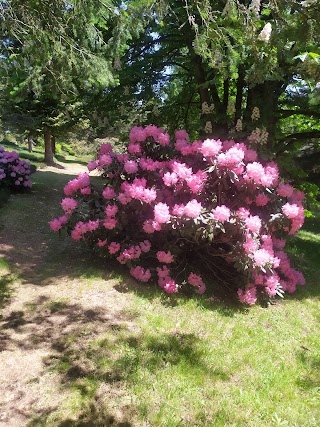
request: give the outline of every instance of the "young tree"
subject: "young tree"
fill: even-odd
[[[41,129],[44,135],[45,147],[45,159],[47,163],[53,163],[52,138],[56,129],[63,128],[74,125],[85,113],[86,106],[83,104],[84,94],[95,94],[110,86],[117,84],[117,72],[114,66],[115,58],[119,57],[126,47],[126,41],[130,34],[129,27],[131,16],[121,12],[121,2],[109,0],[101,1],[78,0],[68,1],[58,0],[54,2],[35,0],[30,1],[13,0],[1,2],[1,22],[4,30],[1,39],[1,82],[2,86],[1,97],[1,114],[3,121],[22,131]],[[135,25],[134,31],[139,31],[139,25]]]

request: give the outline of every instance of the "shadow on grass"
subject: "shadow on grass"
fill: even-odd
[[[300,376],[297,382],[299,387],[306,390],[311,389],[316,391],[320,389],[320,353],[316,354],[311,350],[306,348],[300,351],[299,350],[297,357],[301,364],[302,365],[304,374]]]
[[[306,218],[305,223],[301,231],[294,237],[290,240],[288,245],[286,248],[292,260],[294,267],[298,269],[304,273],[306,281],[306,286],[302,287],[298,287],[297,292],[290,296],[290,299],[300,299],[312,297],[320,298],[320,283],[319,281],[320,265],[319,261],[320,257],[320,215],[318,214],[313,218]]]
[[[29,426],[42,426],[50,424],[50,416],[54,413],[58,422],[53,425],[61,426],[130,426],[129,417],[126,416],[127,407],[123,406],[122,415],[113,415],[108,405],[108,401],[113,393],[111,389],[106,393],[103,386],[106,382],[112,383],[110,371],[106,372],[99,363],[100,357],[111,356],[110,350],[107,346],[96,353],[93,344],[100,336],[104,337],[106,332],[116,336],[124,327],[127,317],[123,312],[115,314],[101,308],[87,309],[78,304],[71,304],[53,300],[45,296],[41,296],[32,304],[25,305],[22,311],[13,311],[1,320],[1,351],[7,351],[21,350],[26,354],[33,352],[37,349],[44,349],[44,372],[54,371],[58,375],[61,392],[69,391],[75,394],[74,399],[78,400],[78,410],[74,417],[67,416],[60,411],[60,407],[50,407],[50,398],[45,405],[37,404],[33,407],[21,410],[23,406],[23,399],[12,403],[9,411],[13,417],[15,412],[24,413]],[[34,402],[39,401],[39,396],[31,396]],[[39,378],[32,378],[37,382]]]
[[[54,157],[59,161],[68,164],[80,164],[86,167],[88,162],[85,161],[80,159],[72,159],[68,158],[63,155],[59,154],[56,154]]]
[[[138,404],[128,392],[128,387],[134,386],[141,381],[145,381],[144,386],[150,387],[149,379],[165,369],[170,374],[171,369],[178,369],[184,375],[196,378],[209,378],[213,382],[230,380],[230,374],[220,366],[215,367],[207,363],[207,348],[199,337],[193,334],[170,332],[161,333],[157,331],[144,332],[132,328],[129,315],[124,312],[115,314],[103,308],[86,309],[80,305],[55,301],[43,296],[31,305],[27,305],[22,311],[10,313],[6,318],[2,319],[2,334],[6,334],[6,347],[11,351],[17,348],[26,352],[41,348],[45,349],[44,363],[45,367],[42,373],[51,372],[58,376],[58,386],[64,394],[71,394],[72,401],[78,409],[74,412],[74,416],[66,415],[60,407],[50,407],[48,403],[40,408],[37,402],[26,415],[29,426],[50,425],[54,416],[56,426],[130,426],[132,421],[136,419],[139,411]],[[40,397],[34,395],[36,403]],[[112,412],[116,406],[117,413]],[[20,407],[22,402],[16,402]]]

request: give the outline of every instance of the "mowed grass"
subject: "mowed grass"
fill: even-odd
[[[128,298],[126,313],[129,323],[106,328],[106,332],[97,339],[86,338],[85,343],[79,334],[71,334],[64,342],[64,348],[52,369],[62,374],[64,387],[70,391],[69,397],[58,411],[46,418],[47,423],[54,425],[68,412],[69,416],[62,425],[114,425],[115,418],[109,415],[120,411],[127,423],[120,423],[115,425],[182,426],[267,426],[314,427],[319,426],[320,414],[320,288],[318,284],[320,243],[318,233],[320,224],[318,218],[307,221],[305,230],[290,242],[289,249],[297,265],[306,273],[307,285],[292,295],[265,308],[258,305],[249,309],[220,302],[206,296],[191,298],[180,296],[168,297],[152,286],[132,285],[126,287]],[[94,270],[92,266],[89,278],[84,271],[83,276],[93,281]],[[101,277],[97,268],[97,281]]]
[[[37,168],[42,168],[46,166],[44,162],[44,147],[40,146],[34,146],[32,152],[29,152],[26,145],[20,145],[14,142],[11,142],[7,140],[2,140],[0,143],[7,151],[17,151],[21,159],[28,161]],[[89,161],[95,156],[85,156],[81,158],[67,154],[66,152],[62,154],[56,154],[54,160],[58,162],[69,163],[78,163],[84,165]]]
[[[78,276],[82,294],[92,290],[95,282],[115,280],[115,287],[123,296],[125,304],[118,322],[106,323],[102,333],[96,334],[94,321],[79,325],[70,323],[70,332],[52,341],[53,355],[44,368],[60,376],[60,387],[65,396],[60,406],[30,419],[29,426],[201,426],[234,427],[261,426],[318,427],[320,418],[320,288],[319,284],[320,262],[320,216],[307,220],[304,229],[289,242],[288,249],[296,267],[305,273],[307,285],[299,288],[296,293],[265,308],[258,305],[248,308],[220,301],[209,295],[191,297],[166,295],[154,286],[134,283],[125,272],[95,260],[82,249],[76,252],[79,243],[60,240],[47,229],[48,218],[59,212],[58,188],[67,177],[43,171],[35,176],[33,200],[24,195],[16,198],[17,204],[5,208],[5,217],[17,222],[27,209],[35,209],[34,214],[25,217],[24,230],[40,232],[43,240],[49,245],[47,264],[42,266],[44,279],[60,270],[74,257],[74,267],[66,269],[71,281]],[[74,301],[62,293],[60,297],[30,308],[31,312],[36,308],[44,313],[65,314],[74,310]],[[36,198],[41,202],[41,214],[36,214]],[[3,263],[4,272],[10,273],[10,266]],[[49,184],[53,191],[45,190]]]

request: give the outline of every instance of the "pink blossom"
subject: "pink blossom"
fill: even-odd
[[[156,270],[159,278],[164,278],[168,276],[169,276],[169,270],[167,266],[165,265],[161,266],[163,267],[157,267]]]
[[[132,246],[124,250],[121,254],[121,258],[128,260],[131,259],[138,259],[141,255],[141,251],[140,246],[135,245],[137,246],[132,245]]]
[[[146,136],[151,136],[155,139],[157,139],[157,138],[159,131],[157,127],[158,126],[153,125],[149,125],[147,126],[146,126],[144,130],[145,130]]]
[[[109,217],[114,217],[118,211],[118,206],[116,205],[107,205],[105,209],[106,216]]]
[[[151,273],[149,269],[145,269],[140,266],[138,266],[130,269],[130,273],[135,279],[145,283],[149,281],[151,277]]]
[[[254,182],[258,184],[261,183],[261,180],[265,173],[264,167],[258,162],[254,162],[252,163],[248,163],[246,167],[246,171],[249,178],[253,180]]]
[[[185,156],[189,155],[193,152],[193,148],[191,144],[189,144],[186,140],[182,139],[177,139],[175,145],[175,149],[180,152]]]
[[[222,166],[227,166],[231,167],[235,165],[238,165],[244,158],[244,150],[240,148],[235,147],[231,147],[226,153],[222,153],[217,156],[217,162],[219,166],[224,167]]]
[[[244,207],[240,207],[237,211],[236,213],[240,219],[244,221],[245,220],[250,216],[250,211]]]
[[[251,254],[257,250],[259,246],[256,240],[249,236],[248,235],[245,243],[243,243],[243,247],[245,251],[246,254]]]
[[[283,239],[278,239],[274,237],[272,238],[273,244],[277,249],[283,249],[285,247],[286,243],[287,242]]]
[[[294,203],[300,204],[304,198],[305,197],[305,193],[299,190],[294,190],[292,195],[291,197],[291,201]]]
[[[103,226],[107,229],[111,230],[115,228],[117,224],[117,219],[113,218],[109,218],[109,217],[105,219],[103,223]]]
[[[255,264],[259,267],[261,267],[268,263],[272,262],[272,258],[267,250],[263,249],[260,249],[255,252],[254,253],[254,258]]]
[[[136,126],[131,129],[129,137],[131,143],[140,142],[141,142],[145,141],[146,137],[146,133],[144,129],[142,127],[138,127]]]
[[[50,227],[52,230],[56,232],[57,231],[61,229],[63,225],[63,224],[59,218],[58,218],[56,219],[55,219],[49,222]]]
[[[119,202],[124,205],[128,204],[132,199],[132,198],[128,196],[123,193],[119,193],[118,198]]]
[[[177,176],[183,180],[187,179],[185,178],[190,178],[192,175],[192,169],[186,166],[186,164],[175,161],[174,161],[172,165],[172,169],[177,175]]]
[[[91,194],[91,188],[89,187],[83,187],[85,188],[81,188],[80,191],[82,195],[87,195]]]
[[[213,157],[215,156],[221,151],[222,147],[222,143],[220,140],[206,139],[203,143],[200,149],[200,151],[203,155],[205,157]]]
[[[98,245],[100,247],[104,247],[107,243],[107,239],[103,240],[103,241],[98,238],[97,246]]]
[[[86,231],[93,231],[99,228],[100,224],[100,222],[98,218],[97,220],[93,221],[95,220],[89,220],[85,225],[87,229]]]
[[[138,166],[136,162],[132,160],[129,160],[125,162],[124,166],[124,170],[129,174],[137,173],[138,169]]]
[[[230,217],[230,209],[225,206],[226,205],[220,205],[222,206],[217,206],[213,211],[213,215],[215,220],[222,222],[227,221],[229,221]]]
[[[291,197],[293,193],[293,187],[289,184],[280,184],[277,189],[276,191],[278,195],[280,195],[282,197]]]
[[[266,195],[260,193],[260,194],[257,195],[255,199],[255,202],[257,206],[266,206],[270,200]]]
[[[282,208],[282,210],[285,216],[290,219],[296,218],[299,214],[299,209],[298,205],[294,204],[286,203]]]
[[[131,154],[141,154],[141,147],[139,143],[130,143],[128,147],[128,152]]]
[[[92,171],[96,169],[99,165],[99,161],[95,160],[96,161],[92,161],[87,164],[87,167],[89,171]]]
[[[185,129],[181,130],[177,130],[175,133],[175,139],[188,139],[189,136]]]
[[[70,213],[77,207],[78,203],[77,201],[71,198],[64,198],[61,203],[62,208],[65,212]]]
[[[268,295],[271,296],[275,296],[276,294],[276,292],[280,285],[280,280],[278,275],[276,274],[268,277],[267,278],[265,283],[266,287],[265,290]]]
[[[145,240],[141,242],[140,241],[140,245],[139,243],[142,252],[146,253],[150,251],[151,247],[151,244],[149,240]]]
[[[152,220],[146,220],[143,224],[143,232],[144,230],[147,234],[151,234],[155,232],[153,231],[160,231],[161,229],[161,227],[160,223],[157,222]]]
[[[170,221],[170,217],[169,208],[167,204],[163,203],[159,203],[155,205],[154,209],[155,221],[159,223],[159,224],[166,223]]]
[[[109,186],[108,186],[106,187],[105,187],[102,193],[103,197],[108,200],[109,200],[115,197],[116,195],[116,194],[113,188]]]
[[[166,146],[170,144],[170,138],[169,134],[161,132],[160,132],[157,137],[157,139],[160,145],[162,146]]]
[[[254,305],[257,299],[256,294],[256,288],[254,287],[248,287],[245,292],[242,289],[238,289],[238,297],[240,302],[245,303],[249,305]]]
[[[201,276],[198,275],[194,273],[190,273],[189,277],[188,278],[188,283],[193,286],[197,287],[199,289],[196,289],[196,293],[200,294],[200,295],[204,293],[206,289],[206,287],[201,277]]]
[[[176,293],[178,290],[178,286],[175,282],[174,280],[169,277],[167,277],[163,279],[163,283],[161,287],[163,288],[165,292],[169,294]],[[159,280],[160,282],[160,279]]]
[[[99,164],[101,167],[105,167],[110,165],[112,162],[112,157],[108,154],[104,154],[99,157]]]
[[[249,162],[255,162],[257,158],[257,152],[255,150],[251,149],[247,149],[245,153],[245,160]]]
[[[201,203],[194,199],[187,203],[184,209],[184,215],[185,215],[191,218],[196,218],[200,215],[202,207]]]
[[[191,191],[196,194],[202,191],[205,184],[207,178],[207,174],[200,170],[195,174],[194,174],[186,179],[187,184]]]
[[[111,153],[109,152],[112,152],[112,145],[109,143],[104,143],[100,145],[99,155]]]
[[[172,209],[172,214],[178,217],[182,217],[184,213],[185,205],[181,204],[175,204]]]
[[[248,229],[252,232],[254,233],[258,233],[260,231],[261,227],[261,219],[258,217],[260,216],[250,216],[246,219],[245,220],[245,224]]]
[[[112,241],[108,247],[109,252],[110,254],[114,254],[118,252],[119,252],[120,248],[120,244],[116,242]]]
[[[159,251],[156,254],[157,258],[159,262],[169,264],[174,262],[174,258],[170,251],[169,252]]]
[[[266,164],[265,169],[265,174],[263,178],[262,176],[261,182],[263,186],[267,187],[276,186],[278,182],[279,176],[279,172],[278,167],[274,162],[270,162]]]
[[[171,186],[175,185],[178,181],[178,177],[176,173],[173,172],[173,173],[168,172],[163,175],[163,181],[166,186]]]

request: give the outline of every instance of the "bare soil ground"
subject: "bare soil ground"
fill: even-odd
[[[70,405],[70,379],[76,379],[81,390],[81,378],[95,376],[95,368],[87,355],[89,340],[102,337],[105,331],[122,327],[135,328],[125,309],[129,295],[123,292],[126,286],[105,268],[95,267],[95,274],[90,273],[95,260],[91,260],[85,248],[68,238],[61,238],[49,229],[48,222],[61,213],[59,204],[64,183],[86,169],[82,165],[64,163],[63,168],[50,167],[37,171],[33,177],[34,185],[31,193],[13,195],[8,204],[0,213],[0,255],[9,263],[10,271],[2,275],[2,287],[6,290],[0,302],[1,313],[0,322],[0,426],[13,427],[50,425],[57,426],[85,425],[90,426],[119,425],[134,425],[127,404],[129,398],[116,381],[112,383],[101,380],[98,389],[92,392],[92,403],[90,407],[81,407],[77,401]],[[71,368],[66,372],[58,369],[67,361]],[[110,401],[118,403],[110,408]]]

